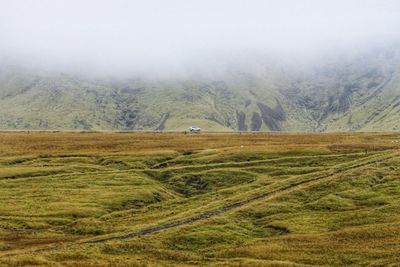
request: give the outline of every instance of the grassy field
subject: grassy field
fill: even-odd
[[[398,266],[400,260],[400,133],[338,134],[210,133],[195,134],[173,133],[131,133],[1,132],[0,137],[0,266],[189,266],[193,265],[228,266]]]

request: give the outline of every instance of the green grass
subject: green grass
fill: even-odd
[[[91,134],[73,134],[69,139],[77,148],[66,150],[69,144],[58,146],[58,142],[65,142],[65,133],[35,133],[28,137],[33,148],[24,151],[16,133],[2,136],[0,166],[0,266],[58,266],[102,266],[106,265],[127,266],[159,265],[286,266],[394,266],[399,262],[400,248],[400,161],[397,147],[390,146],[395,134],[373,135],[315,135],[305,136],[279,135],[247,135],[243,137],[249,143],[242,148],[233,142],[229,147],[224,143],[227,137],[237,138],[238,135],[175,135],[167,148],[159,146],[172,135],[157,135],[157,140],[145,143],[135,142],[136,138],[152,138],[150,134],[98,134],[95,145],[86,143]],[[206,219],[143,236],[94,244],[82,243],[86,241],[118,236],[150,227],[186,218],[281,188],[285,189]],[[112,145],[117,139],[128,136],[125,142],[118,141],[122,149],[110,151],[104,150],[106,143]],[[46,150],[37,145],[47,138],[54,144]],[[334,149],[330,148],[331,140],[338,144]],[[317,177],[321,180],[299,184]],[[56,249],[47,251],[39,249],[47,247]],[[8,145],[14,143],[13,151]]]
[[[258,60],[237,64],[232,64],[227,72],[209,76],[178,77],[168,79],[144,77],[118,79],[100,76],[94,79],[85,75],[78,75],[31,70],[14,66],[10,68],[3,66],[0,70],[0,129],[5,130],[162,130],[184,131],[192,125],[196,125],[208,131],[224,131],[247,130],[273,131],[277,130],[290,131],[398,131],[400,116],[400,80],[397,49],[389,48],[344,59],[329,60],[329,64],[318,64],[312,68],[302,68],[300,72],[280,65],[262,63]]]

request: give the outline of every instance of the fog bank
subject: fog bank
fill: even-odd
[[[126,0],[40,0],[0,0],[0,59],[4,62],[16,62],[30,66],[66,71],[132,75],[145,74],[177,75],[188,72],[213,72],[222,71],[235,61],[240,62],[244,59],[253,60],[263,57],[274,60],[311,62],[322,55],[350,54],[397,42],[399,38],[400,15],[400,0],[328,0],[324,1],[312,0],[185,0],[148,0],[144,1]]]

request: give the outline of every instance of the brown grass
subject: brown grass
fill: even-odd
[[[226,148],[248,149],[249,147],[262,149],[281,150],[286,148],[305,147],[326,147],[330,149],[361,149],[376,150],[400,147],[399,136],[394,133],[374,133],[340,134],[326,133],[322,134],[284,133],[209,133],[195,134],[173,133],[132,132],[16,132],[0,132],[0,155],[5,156],[33,154],[45,156],[55,154],[59,155],[64,153],[69,154],[74,153],[78,154],[104,152],[129,153],[142,151],[169,150],[182,151],[201,149]]]

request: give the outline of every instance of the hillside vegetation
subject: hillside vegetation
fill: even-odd
[[[242,59],[230,65],[225,71],[212,75],[190,74],[177,77],[152,78],[132,75],[127,78],[110,78],[105,76],[95,77],[53,72],[38,71],[3,65],[0,69],[0,129],[7,130],[165,130],[182,131],[193,124],[209,131],[301,131],[310,132],[333,131],[399,131],[400,111],[400,54],[397,48],[391,47],[358,55],[327,58],[318,60],[304,65],[285,64],[259,60]]]
[[[320,134],[233,133],[229,134],[133,133],[2,132],[0,138],[0,266],[155,266],[159,265],[186,266],[397,266],[400,254],[400,135],[392,133]]]

